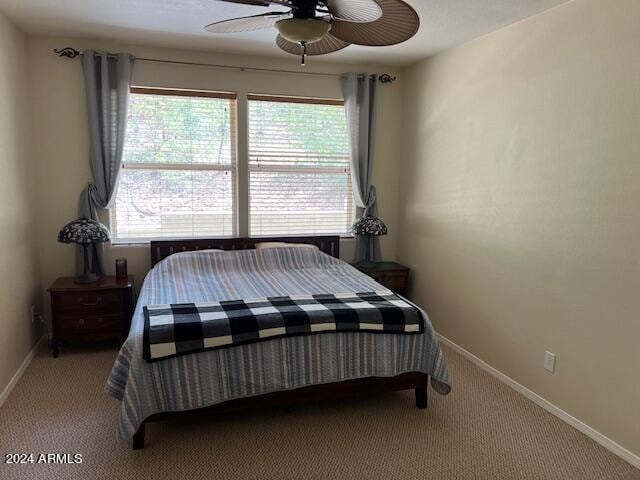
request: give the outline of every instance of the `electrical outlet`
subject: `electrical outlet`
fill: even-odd
[[[32,324],[35,323],[36,319],[36,310],[34,305],[31,305],[30,308],[30,319]]]
[[[555,372],[556,356],[554,353],[547,351],[545,353],[544,364],[544,368],[550,372],[553,373]]]

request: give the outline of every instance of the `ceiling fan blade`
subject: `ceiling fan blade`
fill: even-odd
[[[258,6],[263,6],[267,7],[273,4],[288,5],[290,4],[289,0],[217,0],[222,2]]]
[[[382,9],[382,15],[378,20],[368,23],[358,23],[333,19],[331,34],[340,39],[349,43],[368,46],[386,46],[401,43],[413,37],[418,31],[420,24],[419,16],[413,8],[402,0],[375,0]]]
[[[277,21],[291,17],[291,12],[269,12],[267,13],[215,22],[204,27],[207,32],[214,33],[232,33],[253,31],[273,27]]]
[[[375,0],[326,0],[327,8],[334,18],[346,21],[357,22],[372,22],[378,20],[382,14],[382,9]]]
[[[328,33],[319,41],[307,44],[307,55],[321,55],[326,54],[343,49],[350,45],[348,43],[336,38],[329,33]],[[301,45],[290,41],[279,35],[277,36],[276,43],[279,48],[288,53],[296,55],[301,55]]]

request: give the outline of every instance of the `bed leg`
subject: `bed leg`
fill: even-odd
[[[426,409],[428,405],[428,384],[426,383],[415,388],[416,405],[418,409]]]
[[[142,423],[137,431],[133,436],[132,447],[133,450],[139,450],[144,448],[145,438],[145,423]]]

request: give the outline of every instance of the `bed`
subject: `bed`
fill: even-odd
[[[449,394],[448,371],[434,331],[426,314],[420,311],[424,320],[424,332],[417,335],[401,335],[359,332],[327,332],[322,334],[280,338],[177,356],[149,363],[143,359],[144,306],[162,303],[193,303],[295,294],[321,294],[350,291],[374,291],[383,288],[372,279],[339,259],[339,237],[289,237],[283,238],[196,240],[151,242],[152,268],[142,286],[128,337],[118,355],[104,389],[121,403],[117,430],[120,440],[130,440],[134,449],[144,448],[146,423],[184,414],[226,412],[242,409],[292,405],[300,402],[324,400],[338,397],[408,389],[414,389],[418,408],[426,408],[429,379],[435,391],[444,395]],[[307,245],[303,247],[282,246],[263,250],[255,250],[256,243],[282,241]]]

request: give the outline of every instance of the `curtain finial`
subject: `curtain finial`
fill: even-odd
[[[384,73],[379,76],[379,79],[380,83],[385,84],[394,83],[397,79],[397,77],[386,73]]]
[[[54,49],[54,53],[58,54],[61,57],[71,58],[71,59],[75,58],[81,54],[79,51],[71,47],[64,47],[66,48],[58,49]]]

